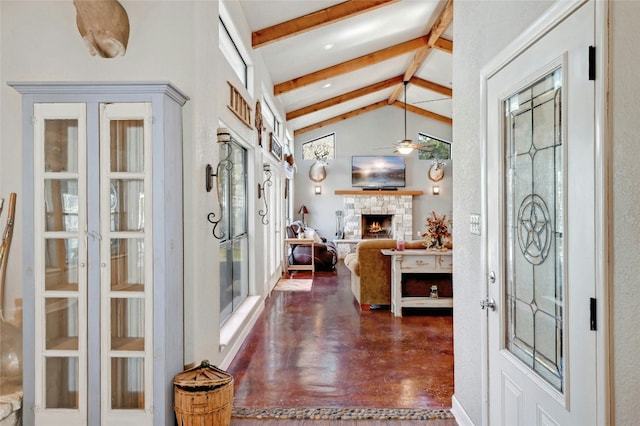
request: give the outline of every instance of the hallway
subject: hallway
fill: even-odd
[[[452,319],[451,312],[406,312],[403,318],[395,318],[389,310],[358,311],[351,292],[349,271],[340,262],[336,272],[320,272],[315,274],[311,291],[273,291],[259,320],[228,369],[234,377],[234,410],[264,408],[409,409],[429,409],[448,413],[453,393],[453,354]],[[296,278],[304,278],[303,273],[297,273]]]

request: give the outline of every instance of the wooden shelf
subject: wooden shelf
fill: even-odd
[[[335,195],[362,195],[366,196],[389,195],[393,195],[402,196],[409,195],[414,196],[423,195],[424,192],[421,190],[335,190]]]

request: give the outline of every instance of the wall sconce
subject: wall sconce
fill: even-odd
[[[267,199],[265,192],[266,186],[272,186],[271,176],[272,178],[271,166],[268,164],[263,164],[263,172],[265,173],[266,177],[262,184],[258,183],[258,198],[264,198],[265,208],[257,212],[261,216],[261,220],[264,225],[268,225],[269,221],[267,217],[269,210]]]
[[[435,185],[433,186],[432,187],[432,194],[434,195],[438,195],[440,194],[440,190],[439,186]]]
[[[298,213],[302,215],[302,223],[306,226],[304,218],[304,215],[309,213],[308,209],[307,209],[306,205],[302,205]]]
[[[223,146],[226,151],[226,155],[217,165],[214,172],[213,166],[211,164],[207,164],[205,170],[205,190],[210,193],[213,188],[215,179],[215,184],[220,214],[219,218],[217,220],[215,212],[210,212],[207,217],[208,221],[214,225],[212,231],[213,236],[218,239],[224,238],[225,234],[224,232],[217,229],[223,217],[222,203],[219,182],[220,173],[222,168],[229,171],[233,168],[233,164],[230,159],[231,153],[231,148],[229,144],[231,136],[228,128],[217,128],[217,142]]]
[[[315,186],[315,195],[321,195],[322,193],[322,187],[320,186]]]

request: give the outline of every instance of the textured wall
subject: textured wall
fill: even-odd
[[[640,386],[640,364],[639,360],[640,346],[639,320],[637,315],[640,298],[640,213],[640,170],[638,166],[640,125],[638,118],[640,91],[638,76],[640,72],[640,62],[636,53],[640,37],[637,30],[637,24],[640,17],[640,2],[616,1],[610,3],[610,79],[610,104],[611,130],[608,142],[612,150],[613,162],[611,172],[612,203],[609,207],[613,235],[612,254],[613,268],[611,288],[612,293],[613,367],[614,402],[612,406],[615,425],[637,424],[640,413]]]
[[[481,213],[481,174],[482,150],[480,134],[481,121],[480,108],[480,71],[500,50],[506,46],[546,10],[552,2],[532,1],[459,1],[454,6],[454,24],[453,86],[455,95],[453,99],[453,141],[453,156],[455,160],[453,204],[454,221],[457,231],[454,235],[454,281],[455,397],[475,424],[482,424],[481,353],[481,322],[485,318],[479,304],[484,278],[481,273],[481,237],[469,233],[469,213]]]

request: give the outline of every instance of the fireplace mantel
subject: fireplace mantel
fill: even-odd
[[[402,196],[409,195],[414,196],[423,195],[423,190],[335,190],[335,195],[358,195],[367,196],[388,195],[392,195]]]

